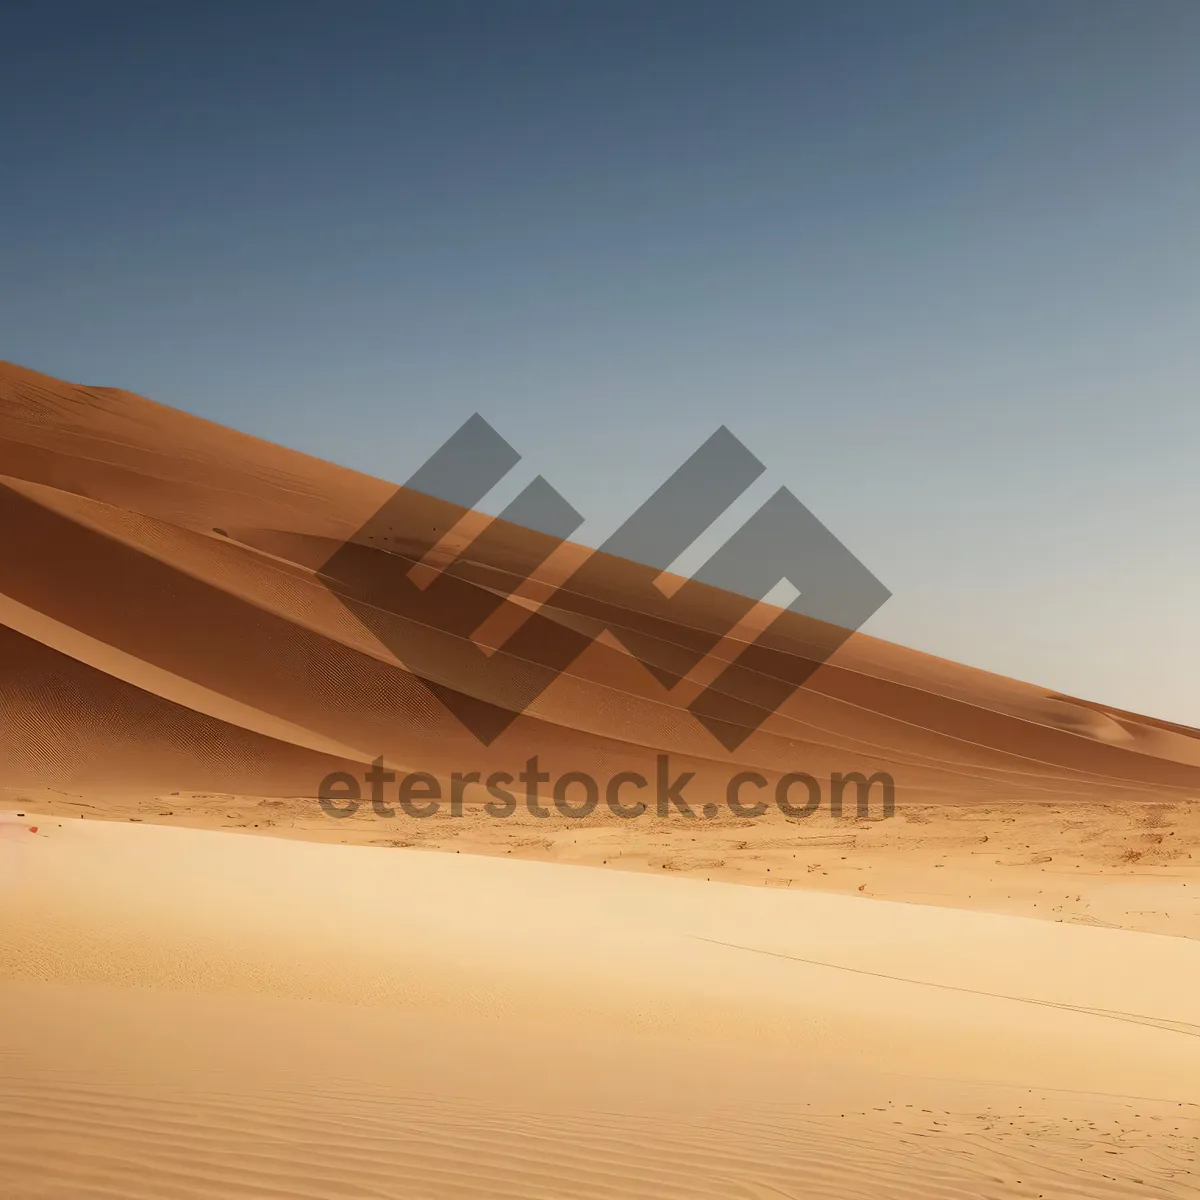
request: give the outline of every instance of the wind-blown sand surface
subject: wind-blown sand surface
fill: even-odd
[[[622,646],[667,669],[719,626],[723,597],[692,587],[668,603],[628,564],[615,559],[578,595],[551,589],[581,552],[570,546],[541,566],[538,536],[122,393],[0,368],[0,1196],[1008,1197],[1195,1196],[1200,1029],[1200,736],[1197,731],[1049,692],[854,634],[734,751],[727,751],[685,711],[695,683],[664,688]],[[477,784],[433,818],[324,815],[315,794],[330,771],[362,775],[372,761],[433,775],[519,769],[533,753],[548,772],[654,773],[658,754],[694,776],[687,797],[697,816],[564,815],[489,817]],[[595,642],[486,748],[431,693],[486,711],[512,704],[511,680],[482,666],[473,633],[428,604],[473,607],[516,591],[501,613],[543,636],[580,629]],[[773,784],[789,771],[888,773],[897,809],[810,815],[737,817],[724,806],[726,781],[745,770]],[[775,650],[802,664],[809,631],[774,612]],[[416,563],[434,564],[448,583],[429,600],[407,580]]]
[[[6,1081],[0,1112],[0,1171],[21,1196],[461,1196],[984,1197],[1196,1196],[1200,1113],[1194,1101],[1200,1050],[1200,944],[1190,940],[807,892],[786,892],[538,863],[307,844],[210,832],[39,819],[38,835],[6,839],[9,873],[21,872],[0,938],[0,1046]]]

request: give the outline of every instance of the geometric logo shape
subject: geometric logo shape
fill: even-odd
[[[786,581],[796,597],[750,640],[736,640],[714,676],[687,705],[690,712],[727,750],[734,750],[778,708],[891,594],[788,489],[780,488],[668,598],[658,587],[659,578],[763,473],[765,468],[726,427],[719,428],[596,550],[534,608],[512,597],[576,531],[584,518],[540,475],[462,547],[447,547],[448,537],[521,457],[478,413],[470,418],[358,531],[335,551],[317,574],[331,591],[483,744],[491,744],[602,632],[608,632],[668,690],[708,659],[771,591]],[[518,607],[516,629],[489,651],[471,637],[506,607]]]

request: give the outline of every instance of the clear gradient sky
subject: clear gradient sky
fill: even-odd
[[[790,486],[895,594],[865,628],[880,636],[1101,702],[1200,725],[1200,4],[1193,0],[968,0],[823,3],[683,0],[430,0],[426,3],[27,3],[0,7],[0,357],[79,382],[117,386],[398,482],[476,409],[526,455],[513,484],[541,471],[589,518],[581,538],[597,543],[721,422],[727,424],[770,468],[739,515],[780,484]]]

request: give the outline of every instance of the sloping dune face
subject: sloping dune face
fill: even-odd
[[[479,520],[451,505],[235,432],[121,391],[74,386],[13,366],[0,367],[0,664],[6,730],[0,766],[9,787],[52,787],[72,794],[107,787],[182,792],[206,789],[266,797],[312,797],[330,771],[358,770],[379,756],[404,769],[434,773],[519,769],[533,753],[547,773],[654,773],[658,754],[696,776],[690,797],[721,796],[732,773],[754,770],[771,784],[787,772],[890,774],[898,797],[919,803],[1190,798],[1200,787],[1200,745],[1194,731],[1073,700],[854,634],[814,671],[815,624],[790,614],[770,626],[771,663],[732,700],[734,712],[768,706],[776,676],[791,673],[805,684],[730,752],[686,710],[703,685],[686,672],[702,651],[719,661],[733,652],[720,636],[740,598],[687,584],[671,603],[646,583],[644,568],[614,559],[590,563],[584,583],[556,592],[572,548],[547,560],[543,536],[505,523]],[[557,637],[586,646],[543,688],[538,657]],[[485,747],[455,715],[478,730],[492,711],[507,728]],[[422,589],[411,576],[420,561],[442,576]],[[505,649],[491,657],[478,648],[492,625]]]

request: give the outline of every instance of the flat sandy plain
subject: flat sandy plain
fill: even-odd
[[[606,634],[485,752],[413,676],[492,704],[471,657],[404,598],[377,603],[416,562],[439,562],[466,589],[512,589],[539,553],[510,528],[481,541],[469,514],[111,389],[86,388],[0,367],[0,1033],[0,1195],[18,1197],[866,1197],[1200,1197],[1200,741],[1196,731],[1066,697],[855,635],[735,752],[722,751],[685,711],[687,682],[668,694]],[[651,771],[658,752],[695,775],[693,806],[719,799],[731,772],[888,772],[895,781],[896,813],[797,818],[670,817],[489,817],[470,788],[459,815],[327,818],[314,796],[329,771],[363,772],[373,759],[435,775],[520,764],[533,752],[550,771]],[[339,603],[320,573],[334,551],[382,511],[393,545],[364,544]],[[629,634],[673,645],[660,614],[628,606]],[[686,597],[679,642],[702,627],[711,597]],[[617,563],[602,602],[645,595]],[[538,611],[532,620],[583,624],[596,614],[586,606]],[[379,620],[397,625],[405,666],[381,644]]]

